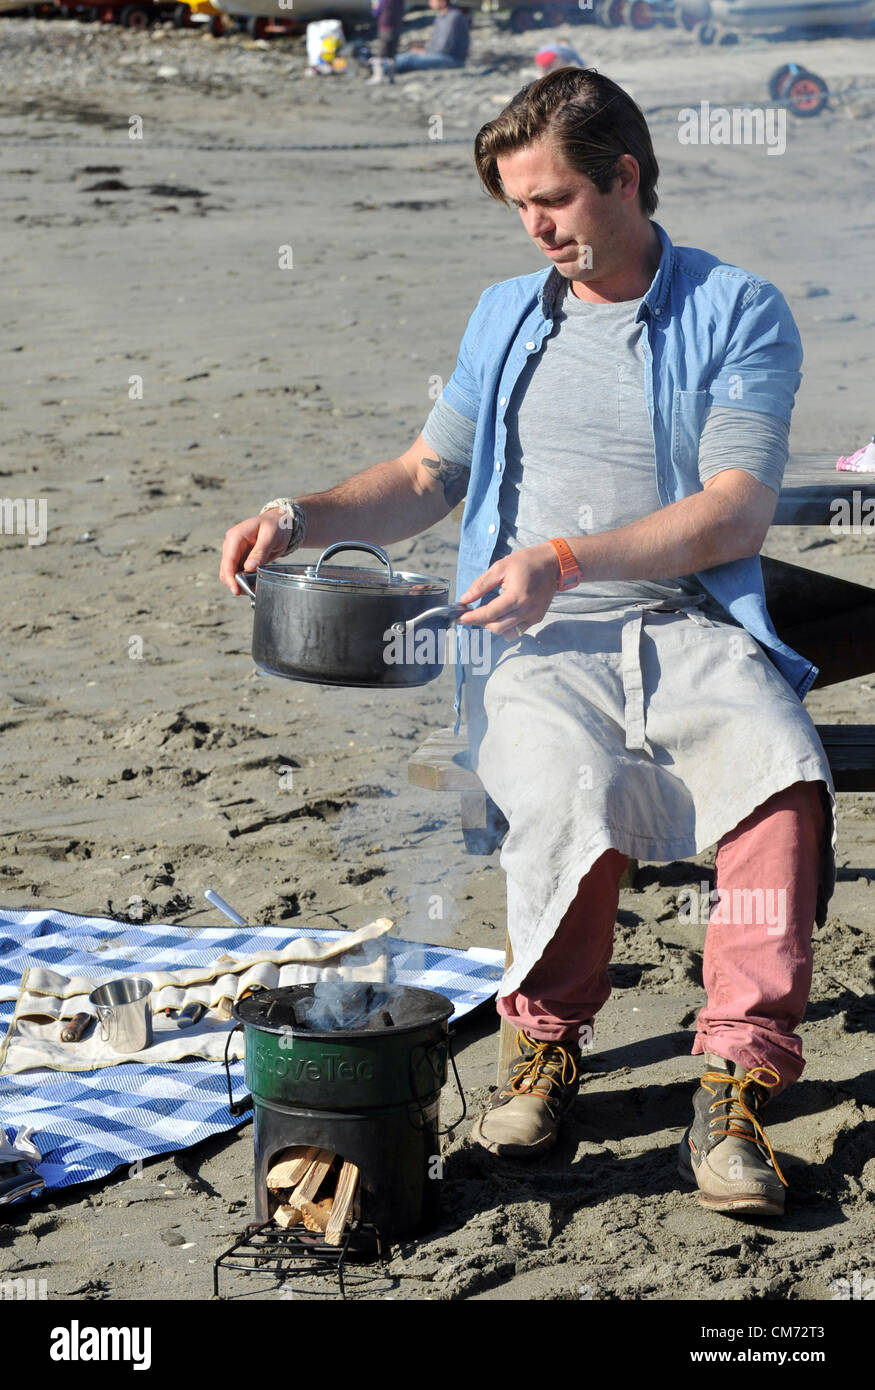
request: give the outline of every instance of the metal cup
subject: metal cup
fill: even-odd
[[[152,989],[151,982],[137,978],[124,978],[112,981],[97,988],[89,996],[100,1024],[100,1039],[119,1053],[137,1053],[152,1044],[152,1020],[149,999]]]

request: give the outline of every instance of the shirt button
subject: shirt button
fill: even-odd
[[[535,343],[532,341],[530,341],[525,344],[526,350],[533,350],[535,347]]]
[[[488,528],[489,535],[495,533],[496,529],[495,524],[490,524]]]
[[[659,306],[654,309],[654,315],[658,317],[661,316],[662,310]]]
[[[502,396],[499,401],[500,406],[504,406],[506,404],[506,400],[507,400],[506,396]]]

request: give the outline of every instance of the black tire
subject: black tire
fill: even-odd
[[[173,27],[179,29],[189,27],[190,23],[191,11],[190,6],[184,2],[174,5],[171,15]]]
[[[209,31],[212,36],[216,38],[222,37],[226,32],[226,27],[222,14],[216,14],[211,17],[209,23]]]
[[[265,39],[268,37],[266,32],[270,21],[264,16],[249,16],[246,21],[245,28],[248,35],[253,38],[258,39]]]
[[[628,22],[635,30],[648,30],[655,26],[656,16],[653,8],[648,0],[632,0],[628,12]]]
[[[798,117],[809,118],[819,115],[826,106],[829,98],[829,90],[825,81],[807,70],[803,70],[795,75],[789,83],[786,90],[786,98],[792,112]]]
[[[716,28],[712,22],[705,22],[699,28],[699,42],[704,45],[708,45],[713,44],[716,36]]]
[[[602,27],[611,28],[620,27],[626,20],[628,0],[598,0],[595,15],[596,22]]]
[[[772,101],[783,101],[786,91],[786,87],[794,74],[795,69],[793,65],[785,64],[773,71],[768,82],[768,92]]]
[[[154,16],[152,9],[141,3],[131,3],[123,7],[119,14],[119,23],[124,27],[135,29],[147,29],[151,24]]]

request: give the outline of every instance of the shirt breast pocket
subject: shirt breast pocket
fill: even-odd
[[[674,393],[671,439],[671,455],[673,464],[683,473],[698,478],[698,459],[700,438],[708,402],[708,392],[676,389]]]

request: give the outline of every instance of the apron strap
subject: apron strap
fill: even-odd
[[[621,671],[625,701],[624,709],[626,734],[625,747],[634,750],[642,749],[652,756],[653,750],[646,737],[646,715],[640,651],[640,644],[645,612],[681,611],[699,626],[713,626],[708,619],[694,609],[677,607],[668,602],[664,602],[625,611],[621,634]]]
[[[626,731],[625,746],[630,749],[642,749],[652,754],[652,749],[646,741],[643,677],[640,659],[640,641],[643,622],[643,611],[631,611],[624,616],[621,637],[621,670],[625,701],[625,725]]]

